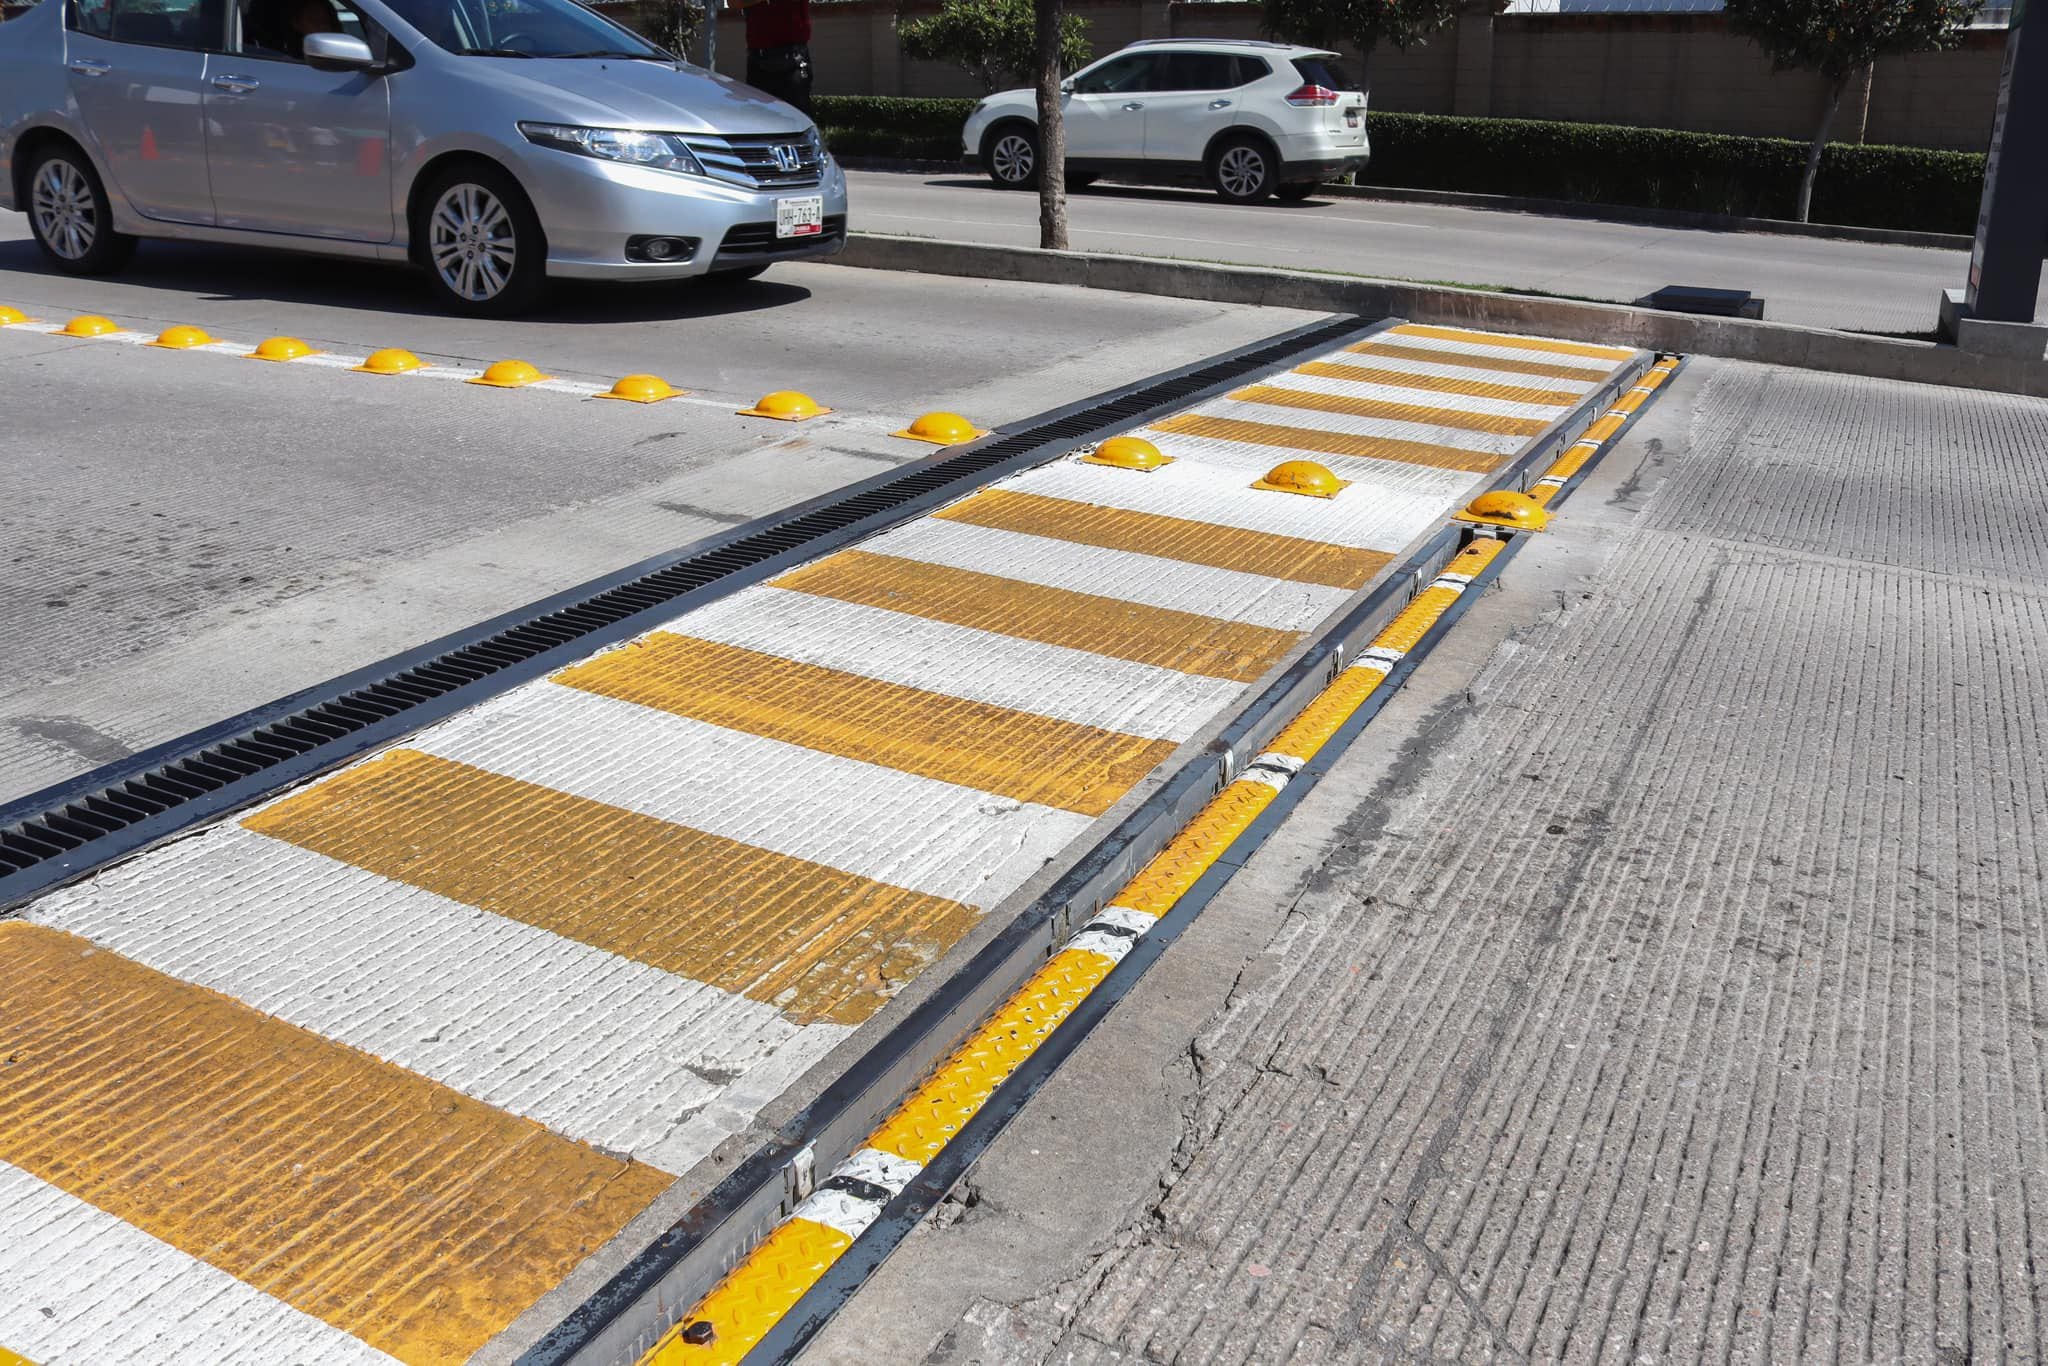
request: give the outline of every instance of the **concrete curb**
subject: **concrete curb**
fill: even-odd
[[[1972,249],[1973,239],[1967,235],[1782,220],[1610,204],[1371,185],[1323,185],[1313,197],[1354,199],[1433,205],[1621,223],[1739,233],[1754,233],[1965,251]],[[980,169],[964,161],[855,156],[839,159],[848,170],[926,175],[958,174],[980,176]],[[1109,177],[1112,184],[1131,184]]]
[[[1082,287],[1247,305],[1406,318],[1429,323],[1583,336],[1654,350],[1707,355],[1896,380],[2048,397],[2048,362],[1968,352],[1949,346],[1882,338],[1758,321],[1680,315],[1618,304],[1593,303],[1355,277],[1084,252],[1067,252],[856,233],[836,261],[845,266]]]

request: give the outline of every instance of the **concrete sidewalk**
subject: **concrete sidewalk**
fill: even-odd
[[[810,1351],[810,1361],[2041,1360],[2048,1301],[2048,1012],[2035,985],[2048,971],[2041,827],[2048,800],[2048,557],[2034,531],[2048,514],[2048,403],[1707,361],[1693,366],[1295,815],[990,1151],[946,1218],[922,1228]]]

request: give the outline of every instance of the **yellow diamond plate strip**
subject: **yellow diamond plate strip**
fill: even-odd
[[[936,1157],[999,1087],[1042,1045],[1116,965],[1112,959],[1086,949],[1059,950],[861,1145],[926,1165]],[[803,1218],[786,1220],[641,1359],[640,1366],[725,1366],[740,1360],[852,1244],[846,1235]],[[1273,801],[1279,789],[1254,776],[1230,783],[1111,900],[1118,907],[1157,918],[1167,913]],[[1384,671],[1355,665],[1342,671],[1277,737],[1268,749],[1305,761],[1313,758],[1385,679]],[[1462,588],[1445,585],[1422,590],[1374,639],[1371,649],[1411,653],[1461,597]],[[1508,546],[1505,540],[1481,537],[1455,556],[1440,572],[1468,577],[1481,573]],[[1637,405],[1667,377],[1673,360],[1652,373],[1644,392],[1630,393]]]
[[[0,1347],[0,1366],[37,1366],[29,1359],[4,1347]],[[5,324],[1,321],[0,326]]]
[[[1670,379],[1680,362],[1677,357],[1667,357],[1658,361],[1643,377],[1641,382],[1625,394],[1564,453],[1528,493],[1540,505],[1546,505],[1556,494],[1563,483],[1576,475],[1620,430],[1630,416]]]
[[[697,1306],[685,1323],[664,1337],[643,1360],[643,1366],[664,1366],[686,1362],[693,1366],[735,1366],[853,1243],[842,1231],[801,1218],[791,1218],[778,1227]]]
[[[1114,968],[1113,960],[1089,951],[1066,949],[1054,955],[1032,978],[869,1138],[866,1146],[923,1164],[934,1158],[1004,1080],[1044,1042],[1073,1009]]]

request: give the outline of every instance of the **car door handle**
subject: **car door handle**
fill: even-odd
[[[1125,111],[1135,111],[1142,110],[1144,106],[1142,102],[1130,102],[1122,105],[1121,108]]]
[[[1208,105],[1208,109],[1213,110],[1218,110],[1230,107],[1232,105],[1232,101],[1228,99],[1218,99],[1213,101]]]
[[[260,87],[260,81],[245,76],[225,74],[212,79],[211,84],[214,88],[231,93],[246,93]]]
[[[92,59],[77,59],[68,64],[69,70],[82,76],[95,77],[106,75],[112,68],[110,63]]]

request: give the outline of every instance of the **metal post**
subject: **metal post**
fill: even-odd
[[[2029,3],[2018,0],[2013,7],[1993,133],[1965,300],[1969,317],[1996,322],[2031,323],[2035,319],[2044,252],[2048,247],[2048,142],[2048,15],[2036,24],[2025,23]]]

